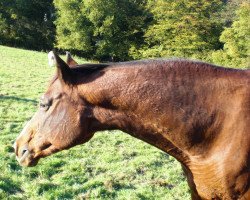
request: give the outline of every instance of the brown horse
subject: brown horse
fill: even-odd
[[[105,64],[89,64],[76,66],[71,57],[67,59],[69,63],[73,64],[71,68],[59,57],[54,53],[54,60],[57,67],[57,73],[45,93],[41,98],[39,109],[25,127],[17,139],[15,145],[15,153],[20,164],[24,166],[33,166],[37,164],[39,159],[60,151],[88,141],[96,131],[119,129],[160,149],[176,158],[182,165],[192,192],[192,199],[233,199],[250,200],[250,70],[227,69],[200,62],[176,59],[172,60],[152,60]]]

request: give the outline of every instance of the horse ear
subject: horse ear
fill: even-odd
[[[57,68],[57,72],[58,78],[62,81],[67,84],[72,84],[72,81],[73,73],[68,65],[57,55],[55,51],[52,51],[48,53],[49,63],[52,66],[56,66]]]
[[[67,63],[69,67],[74,67],[79,64],[72,58],[72,57],[70,53],[71,52],[66,51],[66,63]]]

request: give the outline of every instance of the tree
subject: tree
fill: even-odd
[[[201,57],[209,51],[214,49],[218,49],[222,46],[218,39],[222,29],[222,24],[214,19],[214,14],[222,9],[223,2],[220,0],[213,0],[209,1],[205,0],[194,0],[190,1],[186,0],[175,1],[169,0],[150,0],[148,6],[153,15],[154,20],[145,33],[145,38],[146,44],[138,52],[138,57],[166,57],[170,56],[187,57]]]
[[[57,30],[57,44],[59,48],[61,48],[81,52],[85,57],[93,59],[104,60],[126,60],[130,58],[129,51],[130,47],[136,47],[143,42],[143,30],[147,23],[148,17],[145,10],[144,11],[145,0],[94,0],[96,1],[88,0],[71,0],[67,1],[59,0],[55,0],[54,2],[57,10],[57,18],[56,22]]]
[[[250,3],[248,2],[243,2],[240,6],[236,13],[236,19],[233,23],[231,27],[225,29],[222,34],[220,38],[220,41],[224,43],[224,47],[223,50],[217,51],[212,54],[212,58],[214,62],[219,64],[226,65],[233,67],[242,68],[250,68],[250,40],[249,36],[250,30],[249,20],[250,16]]]
[[[53,24],[53,7],[52,0],[48,1],[42,0],[16,0],[10,1],[0,0],[0,43],[2,44],[19,47],[22,47],[30,49],[42,50],[51,49],[53,45],[55,32],[55,27]]]
[[[223,21],[224,25],[224,27],[230,27],[235,19],[236,15],[235,17],[235,10],[237,10],[241,3],[245,1],[246,0],[226,0],[226,4],[223,9],[219,15],[220,19]]]

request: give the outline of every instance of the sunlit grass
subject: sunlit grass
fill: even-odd
[[[14,140],[21,130],[26,121],[30,118],[37,108],[37,100],[46,87],[55,70],[55,69],[48,66],[46,53],[24,50],[0,46],[0,162],[0,199],[96,199],[116,199],[120,200],[129,199],[133,200],[140,199],[168,199],[166,200],[179,199],[181,200],[190,199],[188,188],[179,163],[173,158],[153,147],[143,142],[133,138],[119,131],[108,132],[108,131],[98,133],[86,144],[59,153],[47,158],[41,160],[38,166],[31,168],[22,168],[17,163],[11,146]]]

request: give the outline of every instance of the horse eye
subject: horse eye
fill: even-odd
[[[40,108],[46,111],[48,110],[51,104],[50,102],[45,102],[47,103],[40,102],[40,105],[39,103]]]

